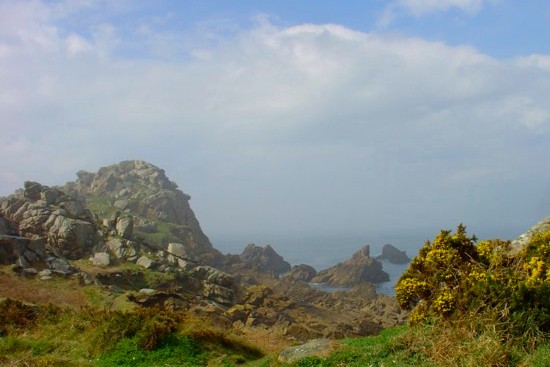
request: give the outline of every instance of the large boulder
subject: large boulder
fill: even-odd
[[[385,244],[382,249],[382,254],[377,257],[378,260],[386,260],[392,263],[397,264],[408,264],[411,260],[407,255],[405,251],[401,251],[394,246],[390,244]]]
[[[288,272],[291,268],[290,264],[283,259],[270,245],[263,247],[258,246],[254,244],[249,244],[240,255],[240,259],[249,267],[260,271],[281,274]]]
[[[123,238],[131,240],[133,236],[134,221],[132,216],[128,215],[129,216],[119,217],[117,218],[115,227],[118,235]]]
[[[382,264],[377,260],[370,256],[370,245],[366,245],[358,251],[349,259],[333,267],[319,272],[311,281],[317,283],[322,283],[337,286],[351,286],[365,282],[376,283],[389,281],[389,275],[382,270]]]

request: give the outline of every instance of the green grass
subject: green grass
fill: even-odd
[[[171,334],[160,343],[156,349],[147,351],[140,346],[139,339],[135,337],[131,338],[126,338],[119,340],[113,350],[103,355],[97,359],[98,366],[134,366],[138,367],[159,366],[205,366],[207,363],[207,352],[201,346],[199,342],[189,336],[175,335]]]
[[[174,233],[180,228],[185,227],[178,224],[160,221],[155,221],[156,227],[156,231],[152,233],[147,233],[135,229],[134,236],[141,239],[146,243],[155,246],[160,249],[165,249],[167,243],[174,242],[182,242],[182,239],[177,237]]]
[[[550,366],[550,342],[547,338],[538,346],[534,352],[530,353],[519,347],[503,346],[498,334],[487,332],[480,333],[477,338],[469,339],[464,337],[463,330],[450,328],[440,329],[429,327],[415,327],[399,326],[386,329],[379,335],[361,338],[346,339],[342,341],[342,347],[326,358],[322,358],[314,356],[304,358],[291,365],[295,367],[378,366],[429,366],[470,366],[474,367],[489,366],[546,367]],[[264,358],[265,366],[283,366],[272,359]],[[251,366],[261,366],[261,364],[251,364]]]
[[[263,357],[261,353],[238,338],[205,322],[181,312],[162,311],[157,309],[139,308],[128,311],[113,311],[88,307],[76,310],[47,306],[30,306],[19,301],[5,300],[0,303],[0,315],[3,319],[0,334],[0,365],[61,366],[201,366],[211,365],[232,366]]]
[[[399,326],[383,330],[379,335],[361,338],[345,339],[341,348],[326,358],[312,357],[306,357],[293,365],[300,367],[327,366],[393,366],[430,366],[427,360],[421,356],[410,352],[406,345],[400,342],[399,338],[403,336],[407,331],[407,326]]]

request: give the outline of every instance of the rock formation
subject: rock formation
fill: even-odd
[[[30,262],[43,255],[34,251],[41,247],[51,255],[73,259],[80,258],[88,254],[97,239],[95,218],[91,211],[85,208],[82,202],[75,198],[67,195],[60,190],[41,185],[39,183],[27,181],[24,185],[24,189],[9,197],[0,199],[0,214],[17,226],[19,235],[33,241],[34,249],[25,249],[28,253],[24,255]]]
[[[392,263],[397,264],[408,264],[411,260],[407,255],[405,251],[402,251],[390,244],[385,244],[382,249],[382,254],[376,258],[379,260],[386,260]]]
[[[317,271],[312,267],[306,264],[301,264],[293,267],[292,268],[290,272],[285,276],[289,278],[297,281],[310,282],[317,273]]]
[[[220,265],[223,261],[221,253],[214,249],[208,238],[203,232],[189,204],[190,196],[177,189],[178,185],[169,180],[163,170],[149,163],[137,160],[132,160],[101,168],[95,173],[81,171],[77,173],[78,181],[65,184],[64,190],[84,199],[117,235],[128,240],[137,236],[146,242],[159,248],[165,248],[167,242],[178,242],[185,246],[187,255],[199,261],[214,265]]]
[[[319,272],[311,281],[317,283],[322,283],[337,286],[350,286],[366,282],[377,283],[389,281],[389,275],[382,270],[382,266],[380,262],[370,256],[370,245],[366,245],[357,252],[349,259],[333,267]]]
[[[225,327],[242,328],[263,328],[295,340],[326,337],[334,338],[372,334],[387,326],[402,322],[404,317],[393,299],[377,295],[373,285],[369,283],[387,280],[379,262],[369,256],[368,245],[349,260],[318,274],[312,267],[302,264],[293,268],[270,246],[248,245],[241,254],[224,256],[214,248],[202,230],[189,204],[190,197],[177,189],[177,185],[169,180],[161,169],[143,161],[127,161],[103,168],[96,173],[78,171],[78,180],[56,188],[45,186],[35,182],[26,182],[23,189],[8,197],[0,198],[0,264],[13,264],[13,268],[26,277],[37,277],[43,280],[75,274],[82,284],[103,286],[115,293],[126,293],[127,298],[144,307],[155,305],[169,309],[184,309],[210,318]],[[310,280],[337,285],[361,284],[349,292],[330,294],[311,288],[305,283]],[[122,266],[126,262],[136,263],[128,269]]]
[[[247,266],[254,269],[265,272],[271,272],[275,274],[282,274],[289,271],[291,268],[290,264],[283,259],[270,245],[263,247],[258,246],[254,244],[248,244],[239,257],[244,263]]]

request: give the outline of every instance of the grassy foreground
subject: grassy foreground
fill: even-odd
[[[53,306],[37,306],[5,298],[0,301],[0,365],[5,366],[244,366],[286,366],[277,360],[277,354],[264,355],[261,351],[236,334],[218,329],[204,320],[199,320],[190,315],[149,309],[137,309],[129,311],[108,311],[84,307],[78,310],[64,309]],[[520,344],[507,351],[510,346],[502,343],[498,334],[489,329],[480,331],[470,330],[464,325],[445,325],[411,327],[403,326],[386,329],[378,336],[342,340],[340,348],[326,358],[307,357],[295,362],[293,366],[530,366],[550,366],[550,344],[547,339],[541,341],[532,352]]]

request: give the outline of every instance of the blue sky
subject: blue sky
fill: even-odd
[[[376,231],[424,231],[431,234],[463,222],[481,236],[513,236],[550,213],[550,108],[547,101],[550,93],[550,3],[543,1],[475,0],[301,1],[0,1],[0,127],[3,131],[0,152],[0,195],[10,194],[29,178],[52,186],[76,179],[75,172],[81,169],[92,170],[127,159],[143,159],[165,169],[169,177],[194,198],[190,202],[206,232],[212,236],[279,233],[359,234]]]

